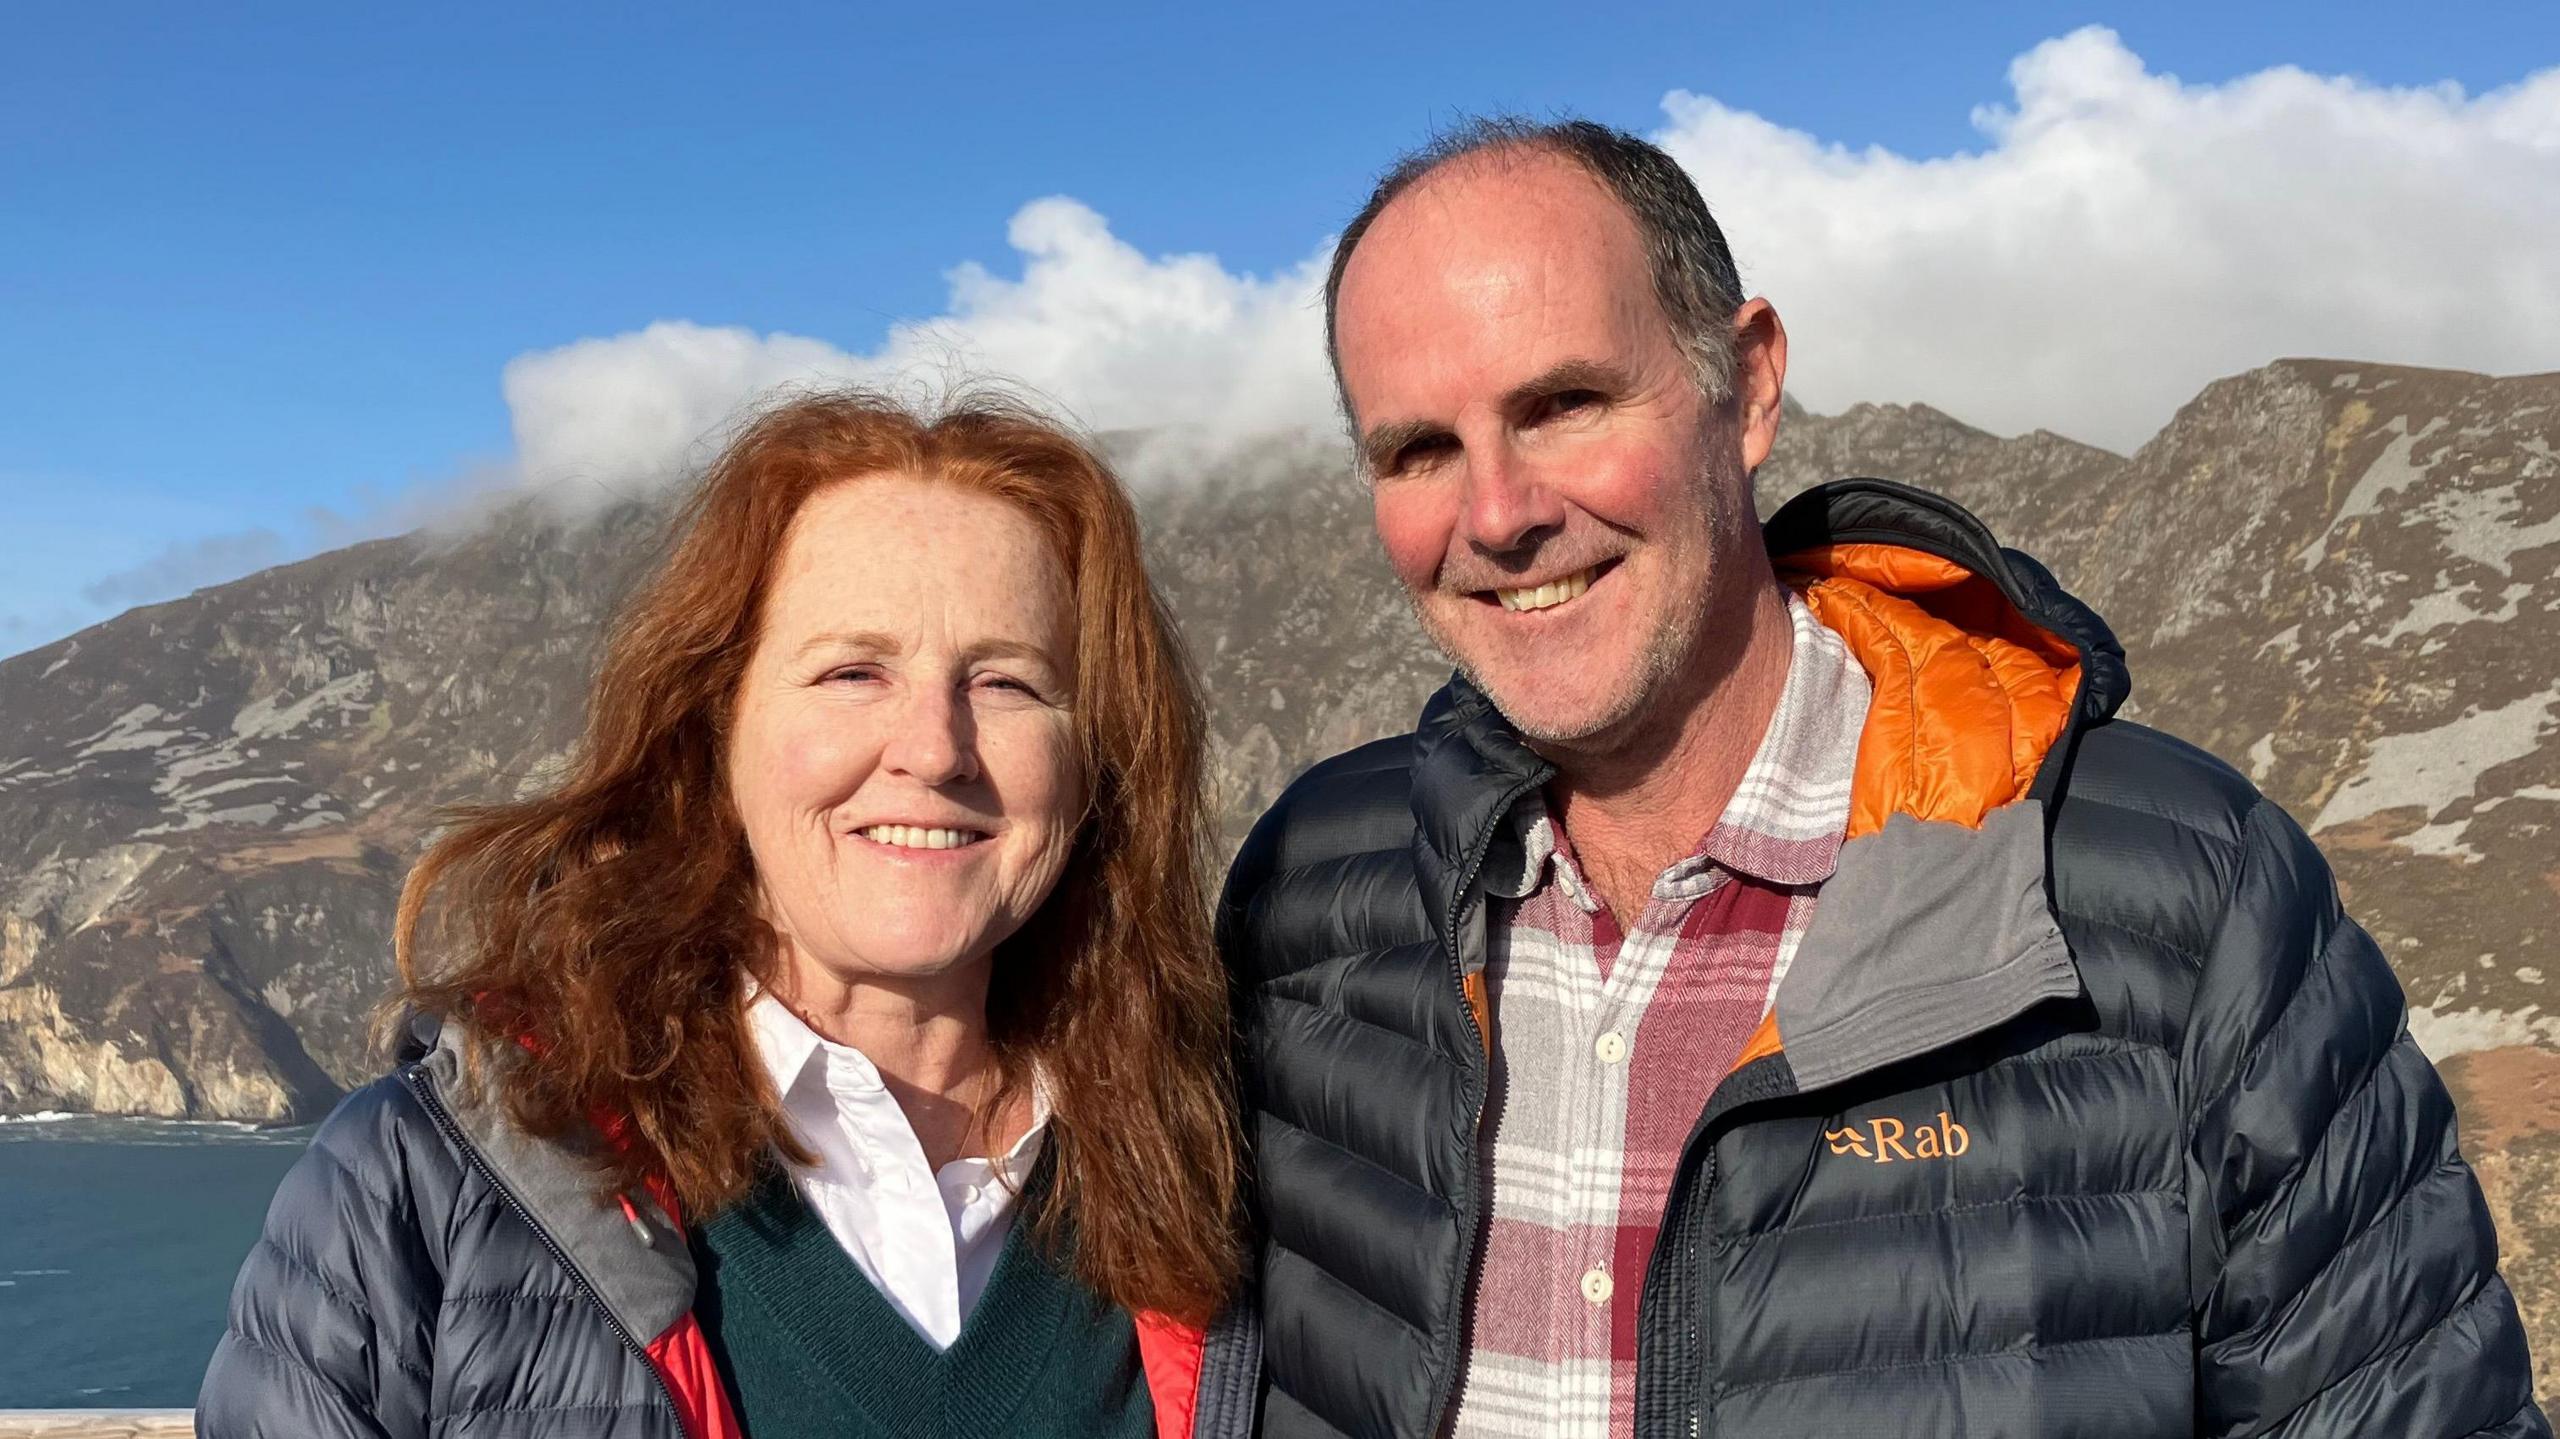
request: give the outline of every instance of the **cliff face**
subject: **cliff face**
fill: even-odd
[[[442,806],[503,793],[556,753],[573,726],[599,619],[647,558],[654,517],[633,509],[571,531],[519,508],[458,543],[413,537],[353,547],[123,616],[0,668],[0,968],[0,1110],[66,1109],[268,1121],[311,1117],[378,1067],[367,1026],[390,973],[388,934],[400,878]]]
[[[1880,474],[1950,493],[2098,607],[2127,641],[2135,687],[2131,712],[2231,759],[2312,828],[2409,988],[2417,1028],[2464,1103],[2467,1147],[2507,1224],[2511,1276],[2560,1354],[2560,1021],[2552,1002],[2560,879],[2560,684],[2547,660],[2560,636],[2560,376],[2507,378],[2294,360],[2212,385],[2132,458],[2040,434],[2001,440],[1922,407],[1861,406],[1836,417],[1791,412],[1760,485],[1764,510],[1818,478]],[[126,616],[0,666],[0,1111],[53,1108],[268,1120],[310,1116],[378,1066],[364,1023],[387,978],[390,905],[437,808],[537,784],[573,734],[599,623],[651,555],[659,514],[636,504],[571,529],[519,507],[460,540],[397,539],[340,551]],[[1299,768],[1322,755],[1405,726],[1446,671],[1417,636],[1369,534],[1367,497],[1337,447],[1276,442],[1194,485],[1146,497],[1153,561],[1215,700],[1216,790],[1230,843]]]

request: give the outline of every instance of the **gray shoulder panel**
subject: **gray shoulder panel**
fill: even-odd
[[[538,1231],[556,1245],[572,1269],[631,1337],[645,1346],[691,1311],[697,1276],[689,1244],[653,1203],[634,1200],[636,1216],[599,1197],[597,1171],[565,1145],[525,1134],[508,1121],[502,1106],[463,1092],[459,1027],[448,1022],[433,1051],[418,1066],[419,1075],[451,1115],[481,1165]]]
[[[2080,975],[2048,904],[2043,806],[2026,800],[1994,811],[1978,829],[1896,815],[1878,832],[1847,843],[1776,997],[1776,1019],[1789,1063],[1802,1089],[1816,1088],[1937,1049],[1997,1025],[2040,1002],[2081,993]]]

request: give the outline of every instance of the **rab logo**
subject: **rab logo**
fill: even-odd
[[[1902,1121],[1884,1116],[1868,1122],[1864,1131],[1856,1122],[1837,1130],[1824,1131],[1833,1155],[1854,1155],[1881,1164],[1903,1161],[1949,1158],[1963,1155],[1970,1147],[1969,1131],[1942,1110],[1935,1125],[1924,1124],[1908,1131]]]

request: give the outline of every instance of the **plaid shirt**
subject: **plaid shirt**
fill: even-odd
[[[1683,1144],[1707,1099],[1764,1017],[1841,846],[1869,683],[1843,643],[1791,596],[1792,658],[1780,702],[1734,797],[1694,851],[1656,878],[1643,913],[1625,930],[1585,882],[1568,841],[1533,794],[1511,814],[1517,868],[1506,883],[1494,866],[1485,979],[1493,1016],[1492,1089],[1482,1121],[1492,1200],[1479,1283],[1472,1300],[1469,1359],[1451,1430],[1464,1438],[1566,1439],[1630,1433],[1634,1406],[1638,1296]]]

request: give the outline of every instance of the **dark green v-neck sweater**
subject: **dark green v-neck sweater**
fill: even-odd
[[[765,1181],[745,1204],[705,1224],[693,1240],[700,1275],[696,1310],[748,1439],[974,1439],[994,1435],[1088,1439],[1150,1439],[1154,1421],[1130,1318],[1051,1265],[1019,1224],[1001,1252],[988,1284],[949,1351],[937,1351],[879,1294],[785,1177]]]

